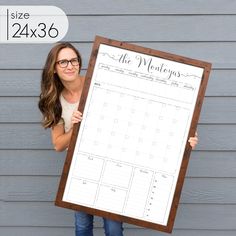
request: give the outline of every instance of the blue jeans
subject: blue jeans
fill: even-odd
[[[93,220],[94,216],[86,213],[84,212],[76,212],[75,215],[75,230],[76,236],[93,236]],[[105,218],[103,218],[105,234],[107,236],[123,236],[123,230],[122,223],[117,221],[110,220]]]

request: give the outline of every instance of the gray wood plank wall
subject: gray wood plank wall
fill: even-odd
[[[83,73],[85,75],[93,41],[96,34],[103,36],[206,61],[213,62],[213,69],[210,78],[198,127],[200,141],[196,150],[192,152],[191,157],[172,236],[232,236],[236,234],[236,93],[236,0],[178,0],[140,0],[132,1],[84,0],[52,1],[41,0],[40,5],[54,5],[63,9],[68,16],[70,25],[68,33],[64,39],[73,43],[81,52],[84,59]],[[41,116],[37,108],[41,70],[48,52],[52,45],[46,44],[0,44],[0,236],[56,236],[73,235],[73,214],[72,210],[62,209],[54,206],[54,200],[65,156],[65,153],[55,153],[50,142],[50,130],[45,131],[40,125]],[[156,231],[125,224],[125,236],[153,235],[167,235]],[[0,0],[0,5],[39,5],[39,0]],[[103,235],[101,219],[96,217],[95,224],[95,235]]]

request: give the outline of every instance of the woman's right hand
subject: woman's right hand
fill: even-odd
[[[72,125],[78,123],[82,121],[83,117],[82,118],[82,113],[79,111],[74,111],[72,115],[71,121],[72,123]]]

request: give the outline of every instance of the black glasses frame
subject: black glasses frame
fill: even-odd
[[[66,68],[69,64],[70,62],[72,66],[78,66],[80,63],[79,59],[77,57],[75,58],[70,59],[72,60],[63,59],[55,62],[62,68]],[[63,61],[65,64],[66,65],[62,65]]]

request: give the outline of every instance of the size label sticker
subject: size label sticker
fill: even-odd
[[[68,30],[68,19],[64,12],[60,8],[53,6],[0,6],[0,43],[53,43],[61,40],[66,34]]]

